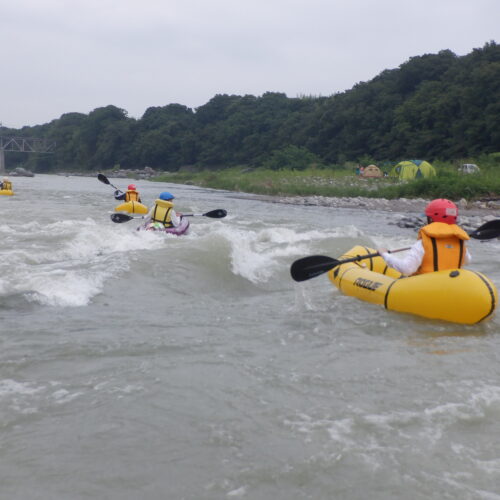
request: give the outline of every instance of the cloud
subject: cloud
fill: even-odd
[[[16,127],[45,123],[67,112],[77,111],[87,113],[98,107],[113,104],[128,111],[131,116],[140,117],[148,107],[164,105],[175,102],[195,108],[204,104],[217,93],[260,95],[267,91],[283,92],[292,97],[299,95],[329,95],[351,88],[356,82],[369,80],[385,69],[397,67],[411,57],[447,49],[463,55],[493,39],[498,32],[497,23],[500,13],[500,3],[495,0],[422,0],[418,2],[402,0],[308,0],[256,0],[246,3],[235,0],[144,0],[140,2],[129,0],[74,0],[70,2],[59,0],[17,0],[2,7],[0,22],[0,44],[10,48],[2,53],[2,94],[7,97],[0,105],[0,120],[5,126]]]

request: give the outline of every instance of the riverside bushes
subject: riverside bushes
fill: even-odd
[[[391,177],[371,179],[362,179],[355,175],[352,168],[337,169],[327,168],[321,169],[313,168],[302,170],[273,170],[262,168],[249,169],[237,168],[205,171],[194,173],[171,173],[162,175],[154,180],[184,184],[186,183],[210,188],[259,194],[289,196],[306,196],[353,197],[359,196],[391,199],[404,198],[446,198],[454,200],[464,199],[471,200],[500,197],[500,167],[493,165],[483,168],[480,173],[465,175],[457,173],[455,165],[442,164],[437,167],[438,173],[436,177],[403,182]]]

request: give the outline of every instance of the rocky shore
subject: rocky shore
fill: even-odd
[[[418,229],[425,224],[424,210],[430,200],[419,198],[415,199],[403,198],[390,200],[382,198],[356,197],[295,196],[276,196],[244,193],[234,193],[235,197],[249,198],[274,203],[310,206],[318,206],[334,208],[347,208],[388,212],[388,224],[393,224],[399,227]],[[456,202],[459,209],[459,224],[467,231],[473,231],[486,222],[495,219],[500,219],[500,199],[481,200],[472,202],[462,199]],[[100,172],[114,178],[152,179],[159,173],[149,167],[143,169],[131,170],[117,170]],[[86,172],[78,175],[89,176],[94,176],[98,174]],[[70,175],[61,173],[58,175]]]
[[[16,168],[7,174],[11,177],[34,177],[34,173],[21,167],[16,167]]]
[[[129,169],[109,170],[103,169],[98,171],[92,172],[58,172],[57,175],[69,177],[68,176],[95,177],[100,173],[105,175],[110,178],[130,179],[139,180],[150,180],[157,176],[159,172],[149,167],[145,167],[142,169]]]
[[[287,197],[259,195],[253,195],[252,198],[273,203],[279,203],[309,206],[320,206],[334,208],[346,208],[361,209],[369,211],[382,211],[389,212],[388,224],[393,224],[399,227],[418,229],[425,224],[424,210],[430,200],[420,199],[408,199],[404,198],[393,200],[378,198],[354,197],[350,198],[346,197],[337,198],[320,196],[309,196],[305,197],[297,196]],[[479,201],[469,202],[463,199],[457,202],[459,209],[459,224],[467,231],[473,231],[486,222],[491,220],[500,218],[500,200]]]

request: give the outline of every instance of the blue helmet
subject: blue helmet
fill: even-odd
[[[159,195],[159,199],[167,201],[174,199],[174,197],[170,192],[164,191]]]

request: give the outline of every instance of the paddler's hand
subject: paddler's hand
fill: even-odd
[[[381,248],[377,249],[377,251],[378,252],[381,257],[383,253],[388,253],[388,249],[386,248]]]

